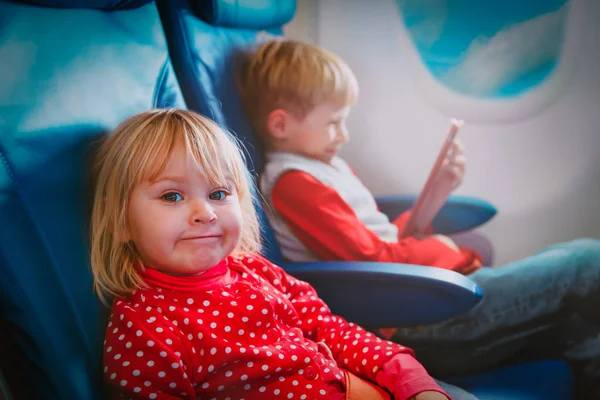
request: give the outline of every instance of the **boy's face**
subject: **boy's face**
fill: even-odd
[[[350,109],[349,105],[344,106],[334,102],[327,102],[316,107],[302,119],[300,120],[289,114],[288,123],[286,126],[285,143],[285,150],[327,163],[330,163],[332,159],[336,156],[341,146],[349,141],[349,137],[346,125],[346,119],[349,113]]]
[[[178,275],[194,275],[202,273],[219,263],[233,251],[241,237],[242,223],[242,212],[233,181],[224,186],[216,186],[207,181],[205,172],[187,154],[183,147],[178,145],[174,150],[165,168],[155,181],[140,183],[134,188],[130,198],[129,211],[129,240],[133,241],[145,265],[169,274]]]

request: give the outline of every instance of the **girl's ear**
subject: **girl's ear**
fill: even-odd
[[[289,113],[282,109],[276,109],[271,111],[267,117],[267,128],[271,136],[276,139],[284,139],[288,137],[290,133],[293,122],[293,117]]]
[[[118,229],[118,230],[115,236],[118,241],[122,243],[126,243],[130,241],[131,240],[131,236],[128,231],[127,229]]]

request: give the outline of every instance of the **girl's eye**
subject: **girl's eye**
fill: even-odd
[[[163,195],[162,194],[162,199],[168,202],[175,202],[180,201],[182,200],[182,196],[178,193],[174,192],[170,192]]]
[[[209,195],[209,198],[212,200],[223,200],[227,197],[228,193],[226,191],[222,190],[218,190],[213,192]]]

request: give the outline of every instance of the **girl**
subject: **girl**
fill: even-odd
[[[96,291],[104,302],[114,296],[104,347],[104,378],[124,397],[157,399],[196,398],[243,399],[391,399],[433,400],[449,398],[414,358],[411,349],[383,340],[331,313],[310,285],[294,278],[259,255],[259,230],[243,158],[233,139],[211,121],[189,111],[170,109],[145,112],[124,121],[101,146],[96,167],[97,182],[92,217],[91,259]]]

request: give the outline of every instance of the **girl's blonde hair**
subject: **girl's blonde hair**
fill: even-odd
[[[176,145],[182,144],[187,152],[206,174],[210,184],[226,185],[226,176],[231,176],[238,194],[243,216],[242,234],[234,254],[259,251],[260,247],[259,225],[254,207],[249,174],[244,161],[244,157],[236,140],[211,120],[189,111],[177,109],[163,109],[147,111],[129,118],[119,125],[109,137],[101,144],[95,166],[95,189],[91,222],[91,265],[94,277],[94,288],[103,302],[107,302],[109,297],[125,295],[145,285],[134,266],[143,264],[133,243],[121,240],[128,231],[128,213],[130,196],[136,184],[157,178],[165,167]]]
[[[261,44],[253,51],[249,50],[243,54],[237,80],[238,87],[246,113],[256,133],[268,144],[269,134],[266,123],[269,114],[274,110],[280,108],[292,113],[296,118],[303,118],[315,107],[329,101],[334,101],[343,106],[354,104],[358,97],[359,88],[356,78],[347,64],[339,57],[326,49],[304,42],[276,37]]]

